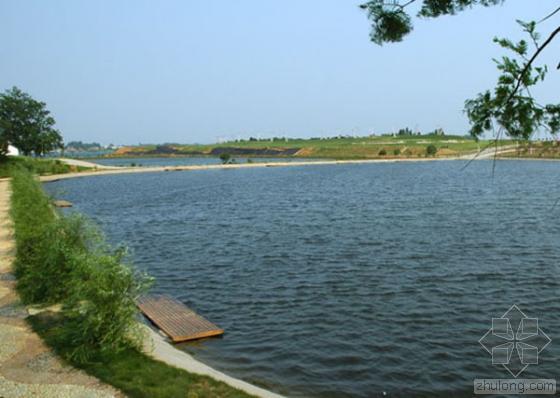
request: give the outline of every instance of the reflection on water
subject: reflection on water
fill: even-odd
[[[492,318],[501,316],[513,303],[535,318],[554,341],[540,357],[540,365],[528,368],[524,377],[555,378],[560,357],[557,333],[560,329],[559,264],[560,206],[553,207],[560,194],[557,162],[499,162],[492,180],[492,162],[480,161],[461,171],[462,162],[406,163],[199,171],[195,172],[105,176],[61,181],[48,185],[49,191],[59,192],[100,223],[114,243],[125,242],[133,251],[135,263],[157,277],[156,291],[174,295],[226,330],[225,337],[181,346],[200,359],[231,374],[291,396],[332,397],[410,396],[472,396],[473,378],[508,378],[504,368],[494,366],[478,341],[490,327]]]

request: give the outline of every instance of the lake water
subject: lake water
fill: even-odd
[[[152,167],[171,166],[200,165],[219,164],[223,162],[217,157],[151,157],[149,158],[104,158],[92,159],[91,161],[102,165],[113,166],[131,166],[131,164],[138,166]],[[250,161],[254,163],[272,162],[313,161],[318,159],[286,158],[257,158],[233,157],[236,163],[246,163]]]
[[[97,221],[113,243],[124,243],[132,249],[134,262],[158,279],[153,291],[173,295],[226,330],[224,337],[180,346],[199,359],[227,373],[293,397],[359,397],[472,396],[474,378],[512,378],[502,366],[492,366],[491,357],[477,341],[492,327],[492,318],[500,317],[515,303],[529,317],[537,317],[541,328],[553,341],[539,355],[539,364],[529,366],[522,375],[527,378],[556,378],[560,361],[560,221],[560,195],[559,162],[498,161],[492,178],[492,161],[479,161],[462,170],[463,161],[434,162],[267,168],[103,176],[65,180],[46,185],[51,193],[74,202],[75,208]]]

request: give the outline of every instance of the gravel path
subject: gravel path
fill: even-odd
[[[0,398],[25,398],[29,397],[60,398],[92,398],[125,397],[122,393],[92,377],[65,364],[55,356],[35,333],[34,334],[25,321],[28,311],[20,302],[15,291],[15,281],[11,272],[15,249],[12,227],[9,215],[10,187],[8,181],[0,181]]]
[[[69,165],[73,166],[77,166],[93,168],[100,169],[117,169],[120,167],[103,165],[97,163],[81,160],[69,158],[59,158],[58,160]]]

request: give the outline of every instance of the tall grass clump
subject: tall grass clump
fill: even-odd
[[[73,348],[67,351],[67,357],[75,362],[84,362],[97,355],[110,352],[114,353],[131,348],[140,348],[141,336],[136,318],[137,310],[135,302],[138,296],[147,289],[151,279],[145,275],[137,272],[125,261],[126,250],[112,249],[105,241],[99,230],[82,216],[77,215],[65,216],[54,209],[38,181],[26,170],[20,169],[12,174],[12,216],[14,223],[17,253],[15,267],[18,293],[25,304],[62,304],[62,315],[64,320],[58,334]]]
[[[45,259],[49,254],[45,239],[49,238],[52,227],[56,222],[56,217],[52,209],[48,198],[44,193],[39,185],[28,172],[21,168],[13,171],[12,187],[11,213],[14,223],[17,255],[14,270],[18,280],[17,288],[23,303],[49,302],[50,298],[42,285],[34,281],[34,276],[42,276],[41,268]],[[53,275],[54,280],[58,277]]]

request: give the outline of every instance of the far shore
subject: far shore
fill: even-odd
[[[410,158],[370,159],[342,160],[293,161],[285,162],[281,161],[273,162],[240,163],[224,164],[194,165],[160,166],[138,166],[134,167],[124,166],[112,166],[102,165],[82,160],[60,159],[69,164],[74,164],[78,163],[83,166],[91,167],[94,170],[51,175],[39,176],[40,181],[45,182],[51,182],[64,179],[94,176],[122,174],[163,172],[180,171],[215,170],[272,167],[289,167],[335,165],[388,163],[406,162],[410,163],[421,162],[448,161],[495,160],[551,161],[560,161],[560,159],[550,158],[509,157],[499,156],[495,157],[491,154],[486,154],[476,157],[473,155],[452,157]]]

